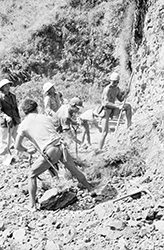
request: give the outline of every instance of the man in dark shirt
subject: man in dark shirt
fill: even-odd
[[[6,154],[8,149],[10,148],[12,141],[11,139],[15,140],[17,132],[18,125],[20,122],[20,117],[16,99],[16,96],[12,93],[10,91],[10,86],[11,82],[7,79],[4,79],[0,81],[0,155],[2,155]]]

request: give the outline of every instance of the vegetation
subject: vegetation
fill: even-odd
[[[123,48],[120,53],[116,53],[118,46],[119,36],[123,34],[124,26],[128,22],[124,22],[126,15],[131,21],[135,7],[135,2],[141,2],[128,0],[120,1],[93,0],[87,1],[73,0],[57,1],[49,0],[41,2],[38,0],[34,1],[20,0],[15,1],[13,0],[5,1],[1,0],[0,21],[1,25],[0,52],[1,66],[0,64],[1,75],[6,75],[12,79],[16,85],[20,85],[25,82],[33,81],[37,80],[38,84],[42,87],[42,83],[45,78],[54,80],[56,84],[68,97],[72,95],[80,92],[83,98],[92,99],[96,102],[99,97],[100,92],[99,88],[108,80],[108,74],[123,61],[128,61],[127,59],[130,55],[131,45],[129,43],[132,33],[130,31],[126,42],[123,46],[128,53],[123,53]],[[133,5],[130,16],[126,11]],[[120,55],[126,59],[120,58]],[[95,92],[94,98],[93,91]]]

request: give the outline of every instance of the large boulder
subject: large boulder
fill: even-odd
[[[72,189],[66,189],[62,191],[59,192],[55,189],[51,189],[47,191],[46,191],[42,197],[41,196],[40,203],[40,209],[53,210],[53,211],[56,210],[61,209],[67,207],[67,206],[72,204],[77,201],[77,197],[76,192]]]

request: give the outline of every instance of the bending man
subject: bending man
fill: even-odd
[[[80,140],[76,138],[75,130],[78,128],[77,117],[78,114],[81,107],[83,107],[83,104],[80,98],[76,97],[73,97],[68,104],[63,104],[56,113],[56,118],[59,124],[57,125],[59,126],[57,130],[58,131],[65,133],[66,137],[71,140],[75,141],[76,143],[81,144],[81,142]]]
[[[91,192],[91,186],[87,181],[85,177],[76,167],[74,163],[72,158],[67,150],[66,151],[64,154],[63,149],[63,145],[61,139],[59,135],[56,131],[52,121],[51,117],[42,114],[38,114],[37,107],[38,106],[36,102],[30,99],[26,99],[23,104],[22,108],[26,116],[20,125],[16,139],[16,146],[17,150],[31,154],[35,153],[34,148],[26,148],[23,144],[23,139],[27,138],[37,146],[41,151],[46,153],[53,164],[55,164],[59,159],[65,166],[78,180],[81,183]],[[32,211],[36,211],[36,200],[37,182],[36,177],[38,176],[50,168],[49,164],[41,155],[34,163],[29,173],[29,189],[30,203],[27,208]],[[66,156],[67,154],[66,160],[64,156],[66,152]]]

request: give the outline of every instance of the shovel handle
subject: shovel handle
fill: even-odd
[[[7,150],[9,153],[10,155],[11,153],[10,148],[11,134],[11,123],[8,123],[7,126],[7,135],[8,133],[7,142]]]

